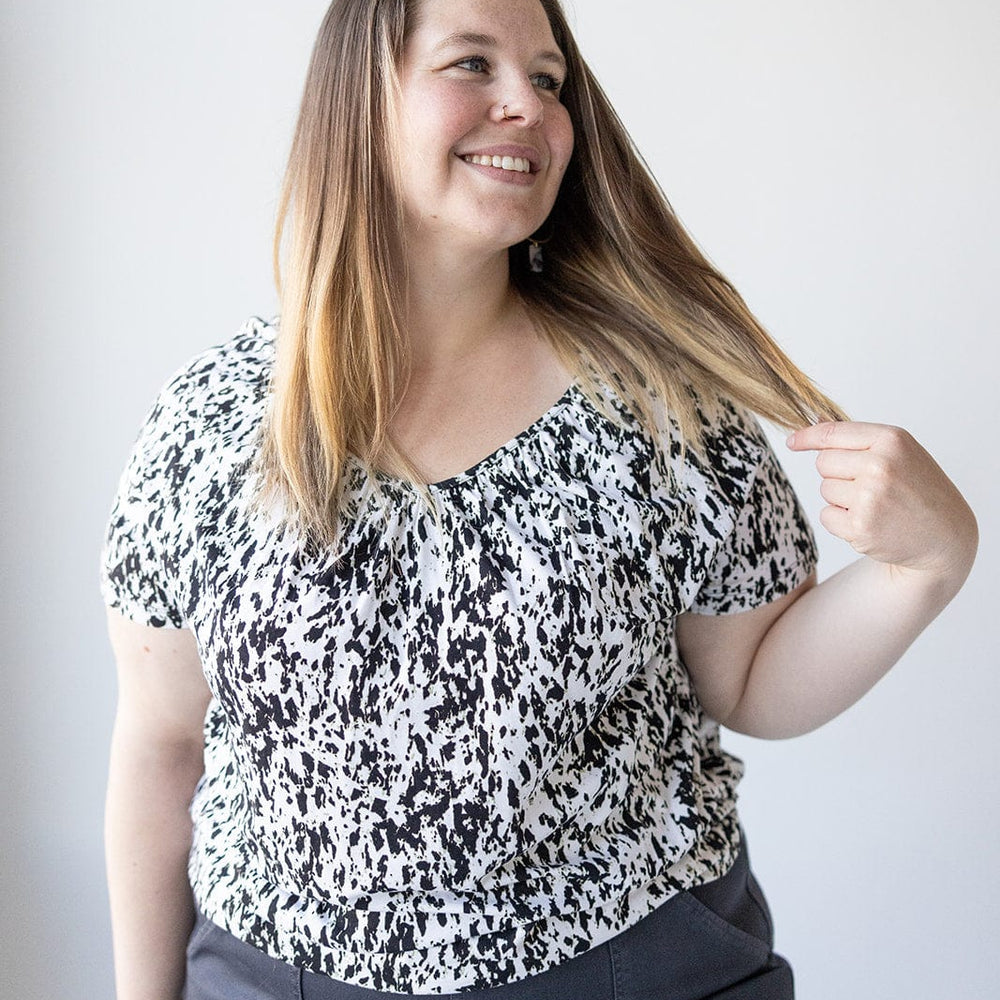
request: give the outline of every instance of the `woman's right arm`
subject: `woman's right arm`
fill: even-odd
[[[203,722],[210,698],[193,635],[189,630],[150,627],[133,623],[114,611],[108,611],[109,632],[118,668],[119,696],[111,749],[106,812],[106,850],[118,1000],[179,1000],[183,991],[186,944],[193,924],[194,908],[187,876],[187,863],[192,835],[189,808],[194,789],[203,772]]]

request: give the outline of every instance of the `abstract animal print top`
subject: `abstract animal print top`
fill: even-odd
[[[136,622],[193,630],[213,697],[205,722],[206,768],[191,805],[196,830],[189,871],[198,905],[211,920],[275,957],[375,991],[433,994],[493,987],[544,971],[630,927],[674,893],[725,873],[740,846],[734,796],[742,765],[719,748],[717,725],[703,714],[678,655],[673,624],[678,612],[735,613],[773,600],[805,580],[814,563],[813,536],[755,420],[734,408],[706,423],[707,459],[654,445],[606,384],[607,414],[574,386],[529,428],[468,471],[433,486],[441,529],[421,498],[380,473],[381,499],[358,461],[349,462],[344,537],[336,553],[302,544],[277,516],[255,507],[252,465],[268,400],[275,327],[254,318],[227,344],[201,354],[166,386],[142,427],[110,518],[102,564],[105,601]]]

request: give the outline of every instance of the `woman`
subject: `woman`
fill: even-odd
[[[862,696],[957,591],[975,558],[976,522],[952,483],[912,438],[895,428],[850,422],[789,363],[676,222],[578,53],[557,4],[548,0],[335,0],[316,41],[280,213],[290,221],[280,327],[252,319],[235,339],[196,358],[166,386],[141,431],[109,524],[103,579],[121,684],[108,798],[108,852],[119,997],[363,998],[398,994],[514,998],[791,997],[791,971],[772,946],[768,908],[752,876],[734,805],[740,765],[718,747],[719,724],[764,737],[788,736],[819,726]],[[793,428],[790,447],[818,451],[826,527],[863,553],[858,563],[816,585],[811,533],[750,409]]]

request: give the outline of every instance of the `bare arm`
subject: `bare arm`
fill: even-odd
[[[112,742],[106,809],[106,847],[118,1000],[179,1000],[183,989],[185,948],[195,915],[186,871],[191,839],[191,825],[188,811],[194,788],[203,771],[203,722],[210,695],[204,679],[193,635],[185,630],[151,628],[135,624],[109,610],[109,631],[118,667],[119,698]]]
[[[678,619],[678,639],[683,657],[707,713],[731,729],[757,736],[779,739],[813,730],[852,705],[886,673],[913,641],[960,589],[974,561],[978,535],[974,516],[957,490],[927,453],[904,431],[878,425],[846,423],[818,425],[799,432],[789,441],[794,448],[819,450],[817,466],[824,478],[821,492],[830,505],[820,515],[824,525],[866,555],[818,586],[813,579],[780,600],[750,612],[716,617],[686,614]]]

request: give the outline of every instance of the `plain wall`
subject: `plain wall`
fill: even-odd
[[[856,417],[908,426],[951,474],[980,516],[980,560],[963,593],[866,700],[821,730],[792,742],[727,741],[749,764],[741,804],[753,857],[775,912],[779,948],[793,959],[802,1000],[993,998],[1000,922],[997,704],[1000,692],[994,605],[998,587],[996,290],[1000,263],[1000,20],[994,0],[685,1],[577,0],[570,9],[583,48],[683,221],[789,353]],[[269,241],[279,182],[311,44],[326,4],[222,0],[161,5],[109,0],[7,0],[2,9],[2,363],[3,775],[0,993],[19,1000],[112,996],[111,962],[101,842],[102,794],[116,686],[97,586],[97,552],[115,483],[137,425],[161,382],[194,352],[228,337],[250,314],[274,314]],[[814,518],[821,506],[811,456],[789,456],[786,465]],[[851,550],[819,529],[825,576],[852,559]]]

